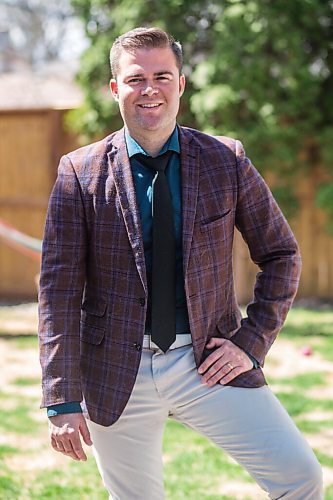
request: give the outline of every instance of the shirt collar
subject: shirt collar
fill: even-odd
[[[162,154],[167,151],[170,150],[180,153],[179,135],[177,125],[173,132],[162,148],[159,152],[157,156]],[[125,130],[125,138],[127,150],[129,158],[130,158],[136,154],[141,153],[147,155],[146,151],[136,142],[134,138],[131,137],[126,127]]]

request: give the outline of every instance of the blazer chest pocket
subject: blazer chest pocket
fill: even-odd
[[[232,214],[230,209],[222,214],[218,214],[218,215],[203,219],[201,221],[200,227],[201,233],[210,237],[215,235],[219,237],[225,239],[228,235],[230,230],[232,235],[233,225],[231,219]]]
[[[85,303],[82,305],[81,316],[81,341],[91,344],[96,345],[100,345],[105,335],[106,325],[106,314],[105,316],[107,306],[106,302],[103,302],[99,304],[93,304]]]

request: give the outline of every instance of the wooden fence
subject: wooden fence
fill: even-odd
[[[0,218],[26,234],[41,239],[43,231],[48,198],[55,179],[58,162],[61,155],[78,147],[78,139],[64,130],[63,121],[65,110],[28,110],[0,111]],[[299,184],[300,212],[291,225],[301,246],[303,262],[303,273],[298,298],[312,298],[333,300],[333,239],[328,237],[325,231],[325,215],[314,207],[314,187],[317,179],[302,179]],[[28,257],[19,253],[0,241],[0,296],[1,300],[26,299],[36,299],[35,279],[39,271],[39,264]],[[250,261],[247,248],[238,233],[235,236],[235,246],[234,261],[236,288],[239,302],[244,303],[251,300],[255,275],[258,270]]]
[[[63,125],[64,110],[40,109],[26,110],[0,111],[0,218],[17,229],[31,236],[42,239],[45,217],[49,194],[55,179],[58,161],[63,153],[77,147],[77,139],[72,135],[65,132]],[[0,299],[36,299],[35,277],[39,274],[39,263],[19,253],[0,241]]]
[[[297,240],[300,246],[302,258],[302,272],[300,285],[297,296],[298,299],[310,299],[333,302],[333,238],[327,234],[327,215],[315,206],[315,187],[325,179],[321,171],[314,171],[311,176],[299,179],[297,186],[297,191],[300,208],[296,217],[290,223]],[[250,260],[248,250],[238,232],[235,239],[235,250],[234,261],[236,288],[239,302],[243,304],[251,300],[253,295],[253,285],[258,268]]]

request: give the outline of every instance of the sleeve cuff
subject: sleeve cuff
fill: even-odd
[[[82,413],[82,408],[81,410],[80,402],[65,402],[67,403],[63,403],[47,407],[47,416],[50,417],[56,416],[61,414],[78,413]]]
[[[246,351],[244,351],[253,363],[253,367],[254,369],[258,369],[260,366],[259,362],[250,354]]]

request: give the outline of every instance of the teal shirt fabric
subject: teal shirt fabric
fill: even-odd
[[[184,287],[182,241],[182,217],[181,194],[181,180],[180,147],[177,126],[174,131],[159,153],[162,154],[169,150],[174,151],[166,170],[166,175],[170,190],[174,212],[174,217],[176,241],[176,334],[190,333],[190,329],[186,301],[186,297]],[[128,154],[130,161],[140,215],[147,275],[147,279],[150,280],[152,265],[152,184],[155,174],[154,170],[144,166],[135,158],[135,154],[139,153],[148,155],[143,149],[129,134],[125,129],[125,137]],[[50,417],[58,414],[73,413],[77,413],[82,411],[79,402],[70,402],[51,406],[47,408],[47,415]],[[253,362],[255,368],[259,367],[258,362],[251,356],[247,353],[250,358]],[[149,318],[147,316],[146,333],[150,333]]]

